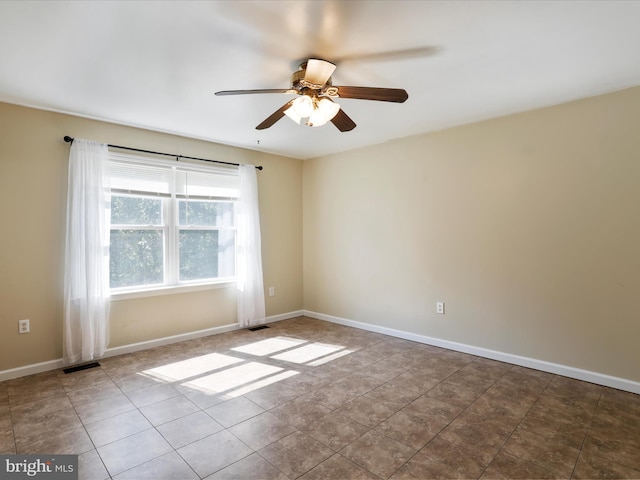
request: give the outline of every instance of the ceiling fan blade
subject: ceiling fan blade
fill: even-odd
[[[342,86],[335,87],[338,91],[338,97],[343,98],[359,99],[402,103],[406,101],[408,97],[407,92],[403,89],[382,88],[370,87]]]
[[[284,93],[295,94],[299,93],[295,90],[289,89],[257,89],[253,90],[240,90],[220,91],[214,93],[218,96],[235,95],[254,94],[279,93]]]
[[[418,47],[396,50],[362,53],[354,53],[338,57],[332,57],[333,61],[340,65],[347,62],[368,62],[401,60],[411,58],[418,58],[429,57],[438,54],[442,51],[442,48],[438,46],[425,46],[423,47]]]
[[[327,61],[313,58],[307,61],[304,81],[314,85],[324,86],[331,76],[337,65]]]
[[[341,108],[336,115],[330,120],[341,132],[352,131],[356,126],[356,124]]]
[[[287,102],[286,104],[281,107],[268,117],[256,127],[257,130],[261,130],[266,129],[272,126],[285,115],[285,111],[291,106],[291,102]]]

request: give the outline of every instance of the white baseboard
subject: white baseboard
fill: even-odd
[[[237,322],[235,323],[202,330],[180,334],[122,346],[118,347],[108,348],[102,358],[107,358],[130,353],[180,342],[237,330],[240,328]]]
[[[555,374],[617,389],[640,394],[640,382],[568,366],[483,348],[422,335],[333,316],[316,312],[304,310],[304,316],[382,334],[474,355]]]
[[[283,314],[271,316],[266,318],[266,324],[273,323],[278,321],[290,319],[298,317],[304,316],[304,310],[300,310],[296,311],[290,312]]]
[[[0,372],[0,381],[3,381],[21,377],[35,374],[58,369],[63,367],[63,363],[62,359],[57,359],[55,360],[47,361],[6,370]]]
[[[220,334],[240,329],[239,323],[225,325],[202,330],[145,341],[107,349],[101,358],[106,358],[135,352],[147,349],[171,344],[203,337],[207,336]],[[3,381],[62,368],[64,364],[62,359],[48,361],[19,367],[2,371],[0,371],[0,381]],[[305,313],[301,310],[281,314],[267,317],[265,323],[271,323],[301,316]]]

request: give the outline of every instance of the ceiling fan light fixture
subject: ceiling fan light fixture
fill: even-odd
[[[306,95],[302,95],[294,100],[291,107],[300,118],[307,118],[313,113],[314,109],[314,104],[313,100],[310,96]]]
[[[300,124],[302,117],[300,117],[292,106],[286,110],[285,109],[284,114],[288,116],[291,119],[298,124]]]
[[[324,97],[318,101],[317,101],[315,109],[307,121],[307,125],[314,127],[318,127],[324,125],[335,117],[340,109],[340,105],[334,102],[330,98]]]

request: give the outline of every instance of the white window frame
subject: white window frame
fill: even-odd
[[[191,197],[187,195],[178,195],[176,191],[176,171],[211,173],[223,173],[227,175],[237,175],[237,170],[230,169],[225,167],[207,167],[181,161],[179,165],[170,161],[133,155],[110,152],[110,162],[115,163],[160,167],[171,170],[172,176],[169,194],[160,195],[149,192],[145,192],[118,190],[110,190],[110,195],[117,195],[152,198],[160,198],[162,202],[162,225],[150,225],[146,226],[132,225],[111,225],[111,229],[115,228],[143,230],[163,230],[163,242],[164,280],[163,284],[144,285],[110,288],[111,300],[115,301],[128,299],[212,289],[234,287],[236,283],[236,275],[229,277],[219,277],[199,280],[179,281],[179,230],[229,230],[238,231],[235,224],[231,227],[226,226],[208,227],[180,226],[179,221],[179,201],[184,200],[194,200],[219,201],[237,203],[237,197]]]

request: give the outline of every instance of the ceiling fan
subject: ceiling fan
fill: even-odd
[[[323,125],[330,121],[342,132],[353,130],[356,126],[355,122],[341,109],[339,104],[334,101],[335,98],[347,98],[402,103],[407,100],[409,94],[403,89],[349,86],[333,86],[331,76],[337,66],[333,63],[320,59],[312,58],[301,64],[298,70],[291,75],[291,89],[264,89],[219,91],[214,95],[234,95],[275,93],[294,94],[299,96],[286,103],[258,125],[255,129],[262,130],[270,127],[286,115],[299,124],[305,119],[304,123],[309,126],[316,127]]]

